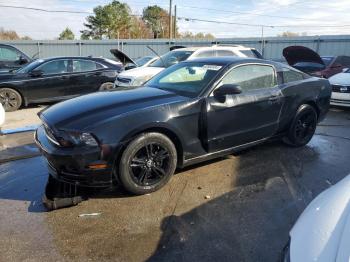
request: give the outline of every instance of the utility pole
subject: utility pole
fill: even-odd
[[[174,9],[174,28],[173,33],[174,31],[173,35],[174,33],[174,37],[176,40],[176,35],[177,29],[176,31],[177,21],[177,7],[175,4]]]
[[[169,13],[169,39],[171,42],[172,34],[172,0],[170,0]]]

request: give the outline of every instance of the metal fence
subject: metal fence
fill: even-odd
[[[291,45],[302,45],[313,49],[321,55],[350,55],[350,35],[337,35],[335,36],[314,36],[292,37],[266,37],[263,42],[261,38],[219,38],[214,40],[210,39],[178,39],[170,41],[167,39],[144,39],[132,40],[128,39],[112,40],[81,41],[77,40],[65,41],[54,40],[36,41],[32,40],[10,41],[0,41],[0,43],[10,44],[15,46],[31,56],[37,55],[41,58],[56,56],[101,56],[113,59],[113,55],[108,51],[113,48],[118,48],[125,52],[132,58],[136,58],[148,55],[153,55],[147,46],[151,47],[161,55],[169,51],[169,47],[174,45],[193,46],[206,46],[216,44],[237,44],[255,48],[261,51],[266,59],[282,59],[282,49]]]

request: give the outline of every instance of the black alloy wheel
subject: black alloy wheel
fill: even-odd
[[[141,186],[150,186],[160,182],[162,179],[169,171],[170,165],[169,166],[170,159],[170,155],[167,149],[162,146],[158,144],[153,143],[149,143],[144,145],[134,156],[131,160],[129,164],[129,171],[131,175],[134,182]]]
[[[123,153],[119,165],[119,179],[127,191],[136,194],[144,194],[156,191],[165,185],[169,180],[175,171],[177,160],[177,153],[174,145],[168,137],[159,133],[145,133],[147,134],[142,134],[135,138],[127,147]]]
[[[293,146],[297,146],[297,147],[306,145],[312,138],[315,132],[317,124],[317,115],[316,111],[313,106],[307,105],[303,105],[299,107],[299,108],[291,126],[289,130],[288,135],[286,141],[289,144]]]
[[[0,102],[3,106],[6,112],[10,112],[15,111],[20,108],[21,104],[22,104],[22,100],[21,96],[16,90],[8,88],[1,88],[0,91]]]

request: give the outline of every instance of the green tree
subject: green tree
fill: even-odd
[[[144,9],[143,12],[142,19],[150,30],[151,30],[153,34],[153,38],[168,38],[169,34],[169,12],[164,9],[156,5],[152,5],[154,6],[149,6]],[[176,36],[178,35],[177,28],[174,30],[176,31],[174,35]],[[175,18],[173,16],[173,22]]]
[[[74,40],[75,38],[75,36],[71,29],[67,27],[67,28],[63,30],[60,34],[58,39],[61,40]]]
[[[93,10],[95,15],[91,15],[86,18],[87,22],[83,25],[88,29],[81,31],[82,34],[81,39],[102,39],[106,38],[108,39],[125,38],[129,38],[129,30],[132,25],[132,20],[131,11],[128,5],[115,0],[113,0],[111,3],[103,6],[98,6]]]

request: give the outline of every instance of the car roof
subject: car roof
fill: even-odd
[[[278,66],[280,63],[269,60],[260,59],[243,57],[229,56],[223,56],[221,57],[213,57],[201,58],[197,58],[189,60],[184,61],[184,63],[198,62],[203,63],[208,63],[220,65],[228,65],[238,63],[252,63],[269,64]]]
[[[200,49],[207,50],[212,50],[210,49],[217,50],[230,50],[234,49],[235,50],[249,50],[254,49],[249,47],[238,45],[213,45],[211,46],[197,46],[181,48],[173,50],[174,52],[177,51],[196,51]]]

